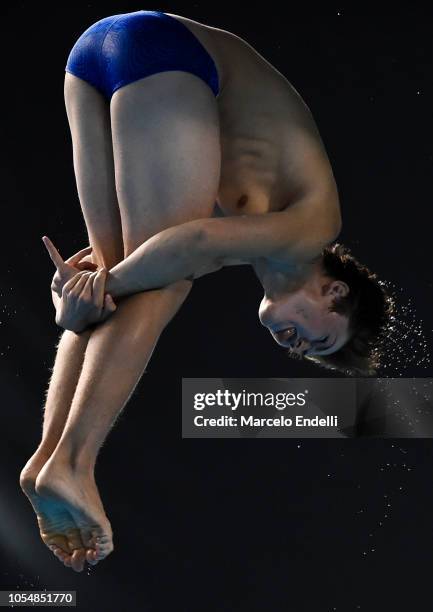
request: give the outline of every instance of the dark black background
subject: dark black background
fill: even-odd
[[[75,188],[69,130],[63,100],[63,72],[67,54],[81,31],[103,16],[142,9],[163,10],[230,30],[248,41],[295,85],[313,112],[332,163],[340,192],[344,227],[341,238],[363,262],[410,296],[429,341],[432,337],[431,178],[433,159],[431,124],[432,94],[431,13],[414,8],[361,11],[328,4],[318,10],[308,3],[303,9],[287,5],[282,13],[275,2],[254,4],[172,2],[155,5],[108,1],[57,4],[21,2],[2,6],[0,46],[1,68],[2,245],[1,286],[1,400],[0,584],[2,588],[77,589],[81,610],[224,611],[328,611],[429,609],[432,596],[432,446],[430,440],[180,440],[180,377],[330,376],[312,365],[290,362],[256,318],[262,290],[250,268],[229,268],[197,281],[187,302],[163,334],[142,381],[101,452],[96,472],[101,494],[115,532],[116,550],[105,562],[79,575],[61,566],[40,542],[31,506],[18,489],[18,472],[39,441],[44,394],[60,331],[55,325],[49,289],[53,269],[40,238],[47,233],[66,257],[88,243]],[[391,375],[430,376],[429,370],[413,365]]]

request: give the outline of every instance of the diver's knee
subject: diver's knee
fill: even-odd
[[[95,264],[99,267],[105,267],[106,269],[110,269],[116,265],[124,259],[124,254],[123,245],[104,245],[92,244],[92,259]]]

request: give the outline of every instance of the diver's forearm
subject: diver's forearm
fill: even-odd
[[[105,292],[111,294],[114,298],[128,295],[151,289],[157,289],[183,279],[192,278],[195,271],[203,265],[204,255],[201,248],[202,240],[202,227],[199,220],[194,220],[186,223],[168,228],[151,237],[126,258],[115,266],[108,272],[105,288]]]

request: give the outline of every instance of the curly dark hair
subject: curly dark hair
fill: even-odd
[[[331,278],[345,282],[349,287],[348,295],[336,299],[329,310],[348,316],[350,337],[347,343],[336,352],[328,355],[304,356],[308,360],[328,369],[336,370],[352,376],[371,376],[376,374],[382,358],[380,344],[385,335],[395,309],[394,300],[384,287],[384,283],[378,280],[377,275],[373,273],[365,266],[359,263],[351,253],[350,249],[338,242],[324,248],[322,252],[322,263],[325,274]],[[288,354],[295,356],[292,352]]]

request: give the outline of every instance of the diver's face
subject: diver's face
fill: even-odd
[[[326,287],[319,290],[315,287],[305,287],[277,298],[272,299],[265,295],[260,305],[259,312],[259,318],[262,324],[267,327],[273,337],[279,345],[290,348],[294,353],[305,355],[326,355],[338,351],[350,338],[348,316],[328,311],[335,298],[340,295],[345,295],[348,291],[347,285],[340,281],[332,281]]]

